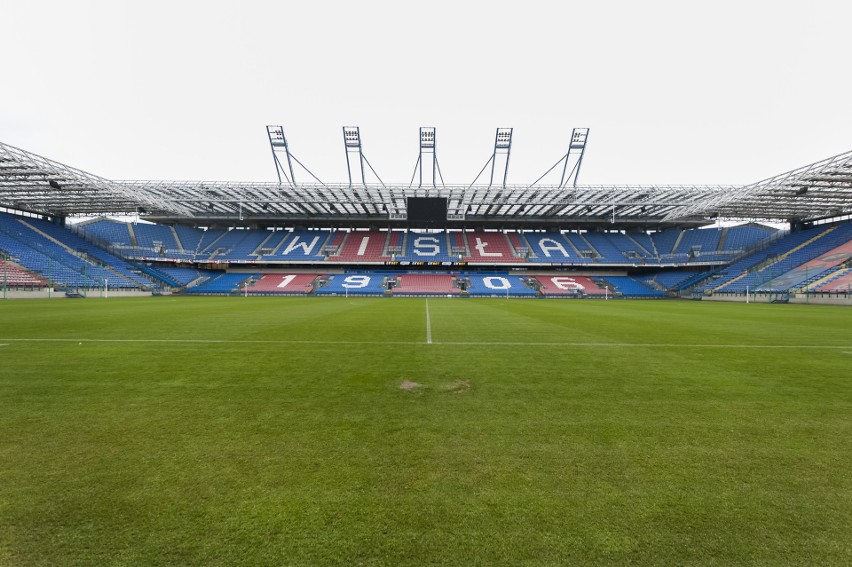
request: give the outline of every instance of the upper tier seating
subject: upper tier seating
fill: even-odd
[[[587,263],[592,261],[588,258],[581,257],[561,233],[549,232],[527,232],[524,235],[530,246],[531,254],[536,257],[530,258],[530,262],[550,264],[548,263],[571,263],[575,264],[580,263]]]
[[[342,243],[337,254],[329,257],[329,261],[352,262],[382,262],[389,261],[390,257],[384,254],[384,250],[389,233],[385,231],[353,231],[348,233],[341,233],[345,238]]]
[[[515,256],[510,248],[508,239],[505,234],[497,232],[487,232],[478,231],[474,232],[465,232],[465,238],[470,255],[465,258],[465,261],[479,263],[496,263],[525,262],[524,258]]]
[[[397,260],[405,262],[449,262],[458,261],[458,257],[452,255],[447,233],[442,231],[440,232],[421,232],[412,230],[408,232],[405,244],[405,248],[401,256],[397,254]]]
[[[105,243],[109,246],[123,249],[133,247],[128,223],[116,221],[109,219],[99,219],[82,224],[80,227],[84,232]]]
[[[585,276],[551,275],[535,275],[534,277],[540,284],[540,290],[543,296],[576,296],[580,295],[599,296],[604,296],[607,292],[590,278]]]
[[[205,231],[192,227],[181,225],[176,225],[173,227],[178,238],[182,249],[187,253],[194,255],[198,249]]]
[[[309,261],[312,262],[322,261],[326,258],[323,253],[323,249],[330,236],[331,232],[327,230],[298,230],[292,232],[281,244],[273,255],[266,258],[270,260],[283,260],[301,262]]]
[[[619,248],[614,245],[608,236],[602,233],[596,233],[588,232],[583,234],[581,238],[591,245],[598,255],[595,261],[599,263],[615,264],[632,263],[638,262],[636,258],[629,259]],[[614,233],[611,237],[618,238]],[[617,235],[622,237],[624,235]],[[635,252],[635,246],[633,248]]]
[[[681,231],[680,229],[669,229],[654,233],[651,236],[658,254],[661,256],[669,255],[674,253],[674,247],[678,238],[680,237]]]
[[[398,284],[393,289],[393,295],[418,294],[438,294],[445,295],[449,294],[456,295],[460,294],[460,289],[455,285],[456,277],[448,274],[403,274],[398,277]]]

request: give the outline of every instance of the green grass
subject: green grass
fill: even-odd
[[[0,565],[566,565],[570,564],[819,565],[852,563],[852,310],[819,306],[630,301],[428,300],[432,344],[427,344],[425,299],[262,298],[166,298],[0,301]],[[423,385],[411,392],[398,388],[403,379]]]

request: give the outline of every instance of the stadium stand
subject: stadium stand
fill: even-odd
[[[67,229],[41,219],[25,219],[24,222],[35,230],[63,247],[73,250],[74,254],[86,256],[90,262],[106,268],[108,272],[103,273],[101,277],[109,282],[110,287],[119,288],[131,288],[135,287],[144,288],[150,287],[151,281],[141,275],[139,270],[124,260],[102,249]]]
[[[796,267],[780,276],[775,278],[760,286],[757,291],[787,291],[820,278],[827,274],[835,268],[848,261],[852,258],[852,241],[848,240],[842,229],[838,230],[824,236],[824,246],[830,245],[831,242],[843,242],[840,245],[819,256]]]
[[[588,263],[590,259],[581,257],[573,246],[560,233],[546,232],[527,232],[524,235],[530,246],[531,253],[536,257],[532,262],[547,264],[552,263],[556,264],[567,263]]]
[[[390,257],[384,254],[389,233],[377,231],[354,231],[347,233],[338,232],[345,237],[338,247],[337,252],[328,257],[330,261],[369,263],[390,261]]]
[[[651,287],[629,276],[606,276],[599,278],[611,286],[615,293],[623,297],[644,298],[659,298],[668,297],[665,292]]]
[[[313,285],[320,274],[310,273],[304,274],[264,274],[247,289],[248,294],[262,295],[285,294],[310,294],[313,290]]]
[[[185,291],[192,294],[217,294],[238,292],[244,289],[243,285],[259,278],[261,274],[255,273],[223,273],[194,286],[188,287]]]
[[[330,230],[298,230],[292,232],[279,246],[274,254],[276,260],[286,260],[292,262],[302,262],[309,261],[314,262],[324,260],[323,249],[331,234]]]
[[[387,289],[386,282],[393,277],[386,274],[378,273],[354,273],[352,274],[340,274],[329,276],[324,285],[316,289],[316,295],[378,295],[383,294]]]
[[[39,288],[47,286],[47,282],[17,264],[0,259],[0,285],[11,287]]]
[[[99,288],[108,285],[113,288],[134,288],[150,285],[150,282],[138,275],[130,265],[78,237],[67,230],[40,219],[16,217],[0,212],[0,248],[26,269],[36,273],[43,279],[59,287]]]
[[[607,294],[607,290],[600,286],[589,277],[584,276],[550,275],[535,275],[533,276],[540,284],[539,291],[543,296],[548,297],[570,296],[575,297],[583,296],[602,297]]]
[[[492,232],[477,231],[464,233],[466,247],[469,255],[465,257],[465,261],[485,264],[494,263],[504,263],[525,262],[524,258],[515,256],[512,251],[507,237],[504,233]]]
[[[814,291],[822,293],[827,293],[831,292],[840,293],[848,293],[852,292],[852,268],[844,268],[833,274],[829,279],[818,286]]]
[[[405,295],[409,294],[424,295],[433,294],[448,295],[459,295],[460,289],[455,285],[456,277],[448,274],[403,274],[396,278],[397,283],[393,290],[393,295]]]
[[[409,231],[406,236],[405,241],[405,247],[402,255],[397,257],[399,261],[416,263],[447,262],[451,262],[458,261],[458,256],[454,257],[450,252],[450,246],[447,233],[443,231],[435,232],[429,232]]]
[[[713,287],[715,291],[740,293],[749,289],[758,290],[771,280],[827,252],[841,243],[852,238],[852,223],[831,227],[818,227],[789,234],[785,237],[777,241],[765,250],[755,254],[757,262],[751,265],[749,270],[737,274],[722,286]]]
[[[654,233],[651,236],[655,248],[660,256],[661,257],[667,256],[673,254],[681,235],[681,229],[669,229]]]
[[[200,285],[205,281],[219,274],[220,273],[209,270],[201,270],[196,268],[167,266],[160,265],[156,266],[140,263],[138,265],[141,270],[169,286],[178,288],[193,285]]]
[[[528,285],[521,277],[509,275],[505,273],[493,274],[468,273],[463,275],[461,279],[466,283],[465,287],[468,294],[472,296],[521,297],[536,296],[536,291]]]

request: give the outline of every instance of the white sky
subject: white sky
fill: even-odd
[[[2,141],[112,179],[186,179],[272,181],[276,179],[264,125],[283,124],[292,152],[326,182],[346,181],[341,125],[360,125],[366,156],[386,182],[409,182],[417,155],[418,126],[437,126],[438,158],[447,182],[470,183],[491,154],[495,127],[515,127],[509,183],[532,182],[565,153],[572,126],[591,128],[580,183],[748,183],[852,149],[852,75],[849,71],[852,3],[845,1],[624,1],[484,2],[316,1],[46,1],[0,0],[0,48],[4,56],[0,92],[0,137]]]

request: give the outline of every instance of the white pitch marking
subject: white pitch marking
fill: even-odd
[[[428,299],[426,299],[426,344],[432,344],[432,334],[431,330],[430,317]]]
[[[687,344],[665,343],[594,343],[550,342],[429,342],[428,344],[447,346],[478,346],[482,347],[497,346],[508,346],[531,347],[540,346],[557,347],[604,348],[719,348],[744,349],[790,349],[813,350],[844,350],[852,349],[851,345],[754,345],[732,344]],[[82,338],[0,338],[12,342],[58,342],[125,343],[223,344],[300,344],[333,345],[422,345],[423,341],[382,341],[328,340],[243,340],[221,339],[104,339]],[[427,333],[431,336],[431,331],[427,325]]]

